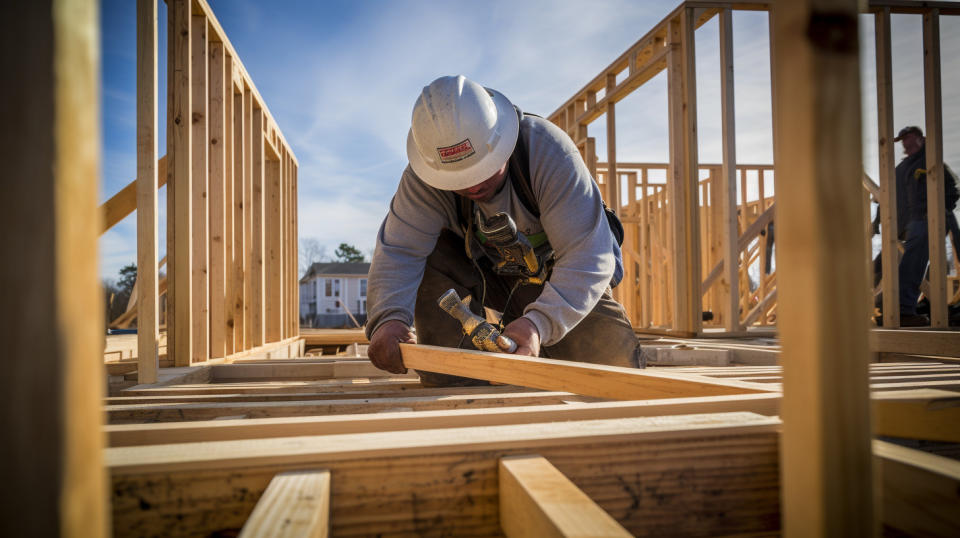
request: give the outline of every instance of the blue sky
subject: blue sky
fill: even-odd
[[[316,239],[330,256],[340,242],[352,243],[368,254],[406,161],[405,144],[411,108],[422,87],[438,76],[460,73],[499,90],[525,110],[548,115],[663,18],[676,5],[659,1],[599,0],[594,2],[488,1],[455,6],[447,2],[209,0],[212,7],[299,161],[299,237]],[[102,52],[103,179],[100,200],[105,200],[135,178],[135,1],[101,0]],[[738,162],[769,163],[772,159],[766,13],[737,12],[734,19]],[[618,104],[618,160],[667,162],[666,81],[663,73]],[[920,16],[898,16],[894,17],[895,125],[923,124],[922,59]],[[696,32],[700,161],[720,162],[719,78],[716,19]],[[942,16],[945,153],[948,162],[960,168],[960,59],[960,20]],[[120,267],[136,260],[136,219],[133,214],[100,238],[101,276],[114,279]],[[875,89],[871,65],[864,69],[864,168],[876,178]],[[160,1],[160,126],[164,124],[166,10]],[[605,160],[605,123],[602,117],[590,125],[590,134],[597,137],[597,152]],[[864,16],[863,55],[873,61],[872,18]],[[165,250],[165,188],[161,190],[161,257]],[[165,136],[161,128],[159,153],[165,153]]]

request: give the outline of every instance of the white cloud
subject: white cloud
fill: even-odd
[[[510,2],[502,0],[443,9],[430,2],[391,2],[337,5],[342,10],[366,10],[361,16],[345,17],[330,37],[311,34],[301,24],[239,52],[299,160],[299,230],[301,237],[317,237],[331,254],[339,242],[351,243],[366,252],[370,249],[406,161],[405,146],[411,108],[422,87],[438,75],[461,73],[503,92],[525,110],[548,116],[670,12],[674,4],[620,0],[593,1],[587,9],[582,2]],[[734,22],[737,152],[740,163],[772,162],[767,14],[762,12],[735,12]],[[668,156],[666,78],[663,73],[617,104],[617,144],[619,160],[666,162]],[[703,162],[718,162],[720,153],[719,76],[716,21],[697,30],[699,149]],[[896,125],[922,124],[922,57],[918,55],[919,17],[895,17]],[[946,155],[960,169],[960,85],[955,84],[960,47],[960,23],[943,16],[943,91]],[[101,239],[104,274],[115,274],[125,257],[135,258],[135,225],[124,224]],[[114,147],[105,155],[106,197],[131,180],[136,169],[132,139],[129,155]],[[240,1],[214,7],[234,10],[235,34],[279,27],[255,2]],[[605,160],[605,117],[590,125],[601,160]],[[120,89],[108,89],[110,99],[125,107],[129,96]],[[864,126],[865,145],[875,144],[875,127]],[[166,231],[161,220],[161,256]],[[864,93],[875,92],[865,79]]]

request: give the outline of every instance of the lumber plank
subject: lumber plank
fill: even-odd
[[[193,331],[192,363],[203,362],[209,358],[209,205],[208,189],[209,165],[209,85],[207,21],[204,15],[191,15],[191,66],[192,72],[191,89],[192,93],[190,122],[192,126],[192,152],[191,156],[192,176],[192,238],[190,242],[193,254],[191,270],[192,285]]]
[[[100,216],[97,212],[98,185],[101,177],[99,19],[98,1],[5,3],[0,29],[4,50],[0,61],[5,83],[4,98],[0,103],[0,156],[4,169],[0,187],[0,260],[0,282],[3,306],[0,310],[0,337],[6,354],[0,388],[0,424],[4,435],[0,448],[0,469],[4,490],[0,511],[0,536],[108,536],[109,528],[106,478],[101,465],[103,438],[96,432],[99,422],[98,400],[103,394],[103,305],[97,259]]]
[[[332,379],[324,380],[272,382],[260,381],[244,383],[208,384],[206,380],[188,381],[175,385],[145,385],[132,387],[123,391],[124,395],[136,396],[141,395],[221,394],[235,393],[240,394],[247,394],[281,392],[290,393],[304,392],[368,390],[372,388],[383,390],[402,390],[412,388],[422,388],[418,379],[403,378],[397,379],[388,378],[376,379],[359,378],[355,379]]]
[[[352,343],[369,344],[369,341],[362,329],[304,329],[300,333],[305,340],[306,347],[330,345],[347,345]]]
[[[933,389],[916,389],[908,391],[886,392],[883,398],[874,398],[873,405],[876,435],[928,440],[960,443],[960,393]]]
[[[744,413],[608,420],[305,437],[108,449],[106,459],[112,482],[114,522],[117,529],[148,528],[160,534],[211,533],[239,527],[276,472],[314,467],[328,468],[333,476],[331,499],[332,534],[339,536],[368,536],[383,534],[486,536],[499,535],[497,468],[500,457],[533,452],[543,455],[626,528],[636,535],[695,534],[730,534],[776,530],[778,523],[777,420]]]
[[[881,511],[883,524],[912,536],[957,536],[960,532],[960,482],[960,462],[955,460],[882,441],[877,440],[872,443],[877,460],[881,479],[882,499]]]
[[[231,309],[232,317],[228,319],[228,323],[232,321],[234,338],[233,345],[233,353],[246,349],[244,319],[246,282],[245,278],[246,260],[246,212],[250,210],[246,207],[246,143],[247,131],[245,127],[245,100],[242,92],[233,93],[233,130],[232,141],[233,163],[233,248]]]
[[[227,210],[226,137],[225,60],[222,42],[210,42],[209,47],[209,85],[207,150],[209,157],[208,179],[209,231],[207,244],[209,264],[208,276],[209,286],[209,338],[210,346],[209,357],[216,358],[226,357],[226,339],[227,277],[228,265],[226,261],[227,244]]]
[[[282,285],[283,281],[282,276],[281,249],[283,242],[281,227],[281,180],[280,161],[271,158],[264,161],[264,193],[263,198],[264,212],[263,225],[264,245],[263,249],[264,291],[263,295],[264,305],[264,342],[270,342],[281,340],[283,316]]]
[[[254,328],[252,319],[255,303],[262,304],[255,299],[253,291],[254,282],[253,269],[253,246],[255,238],[253,231],[253,186],[254,180],[253,161],[253,139],[255,135],[260,136],[252,127],[253,115],[253,94],[249,88],[245,86],[243,94],[243,110],[244,146],[243,150],[244,166],[244,213],[244,270],[243,279],[244,287],[243,308],[244,346],[240,351],[246,350],[258,346],[254,342]]]
[[[137,215],[137,283],[136,288],[138,383],[156,383],[159,366],[159,297],[157,264],[158,256],[158,173],[156,164],[158,139],[157,134],[157,0],[138,0],[137,7],[137,183],[136,199]]]
[[[895,330],[900,325],[899,284],[898,270],[899,266],[898,251],[897,195],[895,171],[895,137],[892,78],[892,56],[890,8],[883,8],[874,15],[875,32],[877,92],[880,196],[878,209],[881,213],[881,255],[882,259],[883,327]]]
[[[250,230],[251,248],[246,277],[251,281],[248,303],[250,307],[249,328],[250,341],[248,346],[257,347],[264,344],[264,310],[265,306],[264,283],[264,198],[265,160],[264,137],[263,131],[264,119],[263,109],[253,103],[251,129],[251,164],[252,170],[250,190],[251,196],[251,219]]]
[[[337,415],[269,418],[254,418],[229,423],[206,421],[105,425],[110,446],[125,446],[282,437],[399,431],[570,421],[645,417],[743,411],[774,417],[779,413],[779,394],[752,394],[698,398],[683,398],[622,402],[596,402],[580,405],[556,404],[386,413],[359,415]],[[410,396],[419,395],[411,390]]]
[[[387,397],[396,397],[399,391],[368,389],[348,391],[327,391],[299,393],[279,392],[245,394],[239,393],[205,394],[140,395],[134,396],[124,395],[104,398],[104,404],[147,404],[154,403],[225,402],[282,401],[306,400],[349,399]],[[537,390],[507,385],[495,385],[497,386],[416,388],[400,391],[405,396],[435,396],[528,392],[533,392]]]
[[[782,406],[783,532],[788,535],[870,536],[874,534],[868,373],[866,251],[863,233],[861,131],[859,63],[857,35],[857,1],[849,0],[831,2],[828,15],[818,0],[779,2],[771,13],[771,54],[774,103],[774,134],[775,185],[777,197],[791,202],[777,206],[778,276],[778,327],[783,347],[784,395]],[[834,35],[850,36],[848,40],[829,40]]]
[[[341,415],[252,419],[232,424],[212,423],[205,421],[182,423],[125,424],[104,426],[112,446],[119,446],[221,440],[406,430],[564,421],[692,414],[714,412],[748,411],[767,416],[778,416],[780,411],[780,394],[758,394],[592,403],[574,406],[559,404],[390,413],[375,415]],[[957,393],[933,389],[874,392],[872,396],[876,435],[957,442]],[[163,396],[135,398],[110,398],[107,403],[145,403],[190,401],[266,401],[329,399],[344,399],[375,396],[388,397],[387,393],[352,392],[261,395],[207,395],[198,400],[177,396]],[[404,391],[404,396],[417,397],[456,393],[451,389],[421,389]],[[476,387],[458,389],[475,394],[515,391],[514,387]]]
[[[423,345],[400,344],[404,363],[408,368],[419,369],[547,390],[554,390],[604,398],[627,400],[692,396],[702,396],[757,393],[765,390],[746,383],[732,382],[683,374],[661,373],[643,370],[521,356]]]
[[[102,220],[101,235],[107,231],[135,211],[137,207],[137,180],[134,179],[104,203],[100,205],[99,212],[102,216]],[[157,162],[158,178],[158,187],[163,187],[166,183],[167,178],[166,169],[166,156],[161,156]]]
[[[224,125],[221,142],[224,147],[224,175],[223,180],[224,198],[223,202],[224,212],[223,240],[224,244],[224,304],[223,320],[224,356],[231,356],[235,351],[235,300],[237,284],[236,277],[236,265],[241,262],[234,257],[238,240],[235,222],[236,215],[235,206],[235,154],[236,148],[235,139],[234,83],[232,78],[234,70],[233,57],[225,51],[224,58],[223,89],[220,96],[223,101],[224,113]]]
[[[371,413],[400,409],[423,410],[473,408],[503,406],[558,404],[567,401],[577,401],[579,397],[563,392],[525,392],[513,394],[507,393],[459,395],[435,397],[409,397],[327,400],[250,402],[202,403],[164,403],[121,405],[107,405],[105,411],[109,424],[125,424],[139,422],[148,422],[208,420],[221,416],[233,416],[244,415],[250,418],[265,418],[272,417]]]
[[[240,532],[240,538],[270,537],[311,538],[326,538],[329,534],[330,474],[329,470],[311,470],[279,473],[273,478]]]
[[[721,88],[722,165],[719,184],[711,187],[717,187],[720,193],[721,229],[721,258],[724,269],[721,275],[721,296],[726,299],[720,307],[724,320],[724,326],[727,331],[738,331],[742,329],[739,314],[739,260],[736,185],[736,140],[734,75],[732,10],[724,9],[720,13],[719,25]]]
[[[193,358],[194,338],[193,286],[192,271],[194,263],[191,242],[193,236],[192,155],[192,130],[191,8],[189,0],[174,0],[168,3],[172,67],[168,85],[170,105],[168,109],[169,126],[167,158],[172,180],[168,182],[168,222],[172,225],[168,230],[168,263],[169,273],[168,310],[167,325],[171,329],[168,333],[168,351],[177,367],[190,366]]]
[[[507,537],[628,537],[633,536],[616,521],[546,459],[538,455],[524,455],[500,458],[498,470],[499,490],[500,524]]]
[[[924,90],[926,169],[928,237],[929,249],[929,279],[930,321],[933,328],[948,328],[947,306],[945,238],[946,222],[943,149],[943,114],[941,80],[940,25],[939,9],[934,8],[923,12]]]

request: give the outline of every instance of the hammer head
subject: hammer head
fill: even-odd
[[[512,352],[516,350],[516,344],[510,339],[501,335],[492,325],[483,318],[470,311],[469,307],[471,300],[470,295],[461,300],[455,289],[450,289],[438,298],[438,303],[441,308],[461,323],[463,331],[471,340],[477,349],[496,352],[505,351]]]

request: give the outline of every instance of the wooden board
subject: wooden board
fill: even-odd
[[[396,411],[497,407],[507,405],[531,405],[558,404],[568,401],[583,401],[581,397],[563,392],[527,392],[515,393],[455,395],[439,397],[402,397],[362,399],[251,402],[199,403],[165,403],[118,405],[107,405],[105,410],[109,424],[120,424],[142,422],[164,422],[200,420],[209,420],[223,416],[245,416],[249,418],[260,418],[290,416],[339,415]]]
[[[881,441],[873,441],[873,449],[877,457],[882,495],[881,513],[884,525],[912,536],[960,536],[960,491],[960,465],[958,461]]]
[[[537,451],[631,532],[638,535],[691,534],[730,534],[776,530],[778,523],[778,469],[776,461],[778,421],[746,413],[738,413],[525,425],[328,436],[109,449],[106,456],[112,479],[114,528],[132,534],[143,528],[162,534],[209,533],[239,528],[276,472],[322,466],[332,471],[331,512],[332,534],[340,536],[421,535],[491,536],[499,534],[497,465],[500,457]]]
[[[499,500],[501,528],[508,537],[629,537],[633,536],[542,456],[534,455],[503,457],[499,463]]]
[[[273,478],[240,532],[240,538],[255,538],[267,536],[278,538],[325,538],[329,533],[330,472],[325,470],[297,471],[279,473]]]
[[[644,370],[520,356],[413,344],[401,344],[404,363],[407,367],[541,389],[571,392],[583,395],[622,400],[757,393],[764,392],[764,388],[741,383],[707,379],[679,374],[656,373]]]
[[[0,311],[0,335],[4,348],[4,374],[0,380],[0,422],[4,434],[0,449],[0,470],[4,491],[0,505],[0,536],[107,537],[110,527],[101,449],[104,440],[97,431],[100,417],[98,399],[103,395],[103,304],[97,255],[100,220],[96,207],[102,168],[101,123],[100,10],[97,1],[7,3],[0,25],[4,49],[0,62],[5,81],[0,146],[4,172],[0,185],[0,283],[3,307]]]
[[[141,424],[120,424],[104,426],[111,446],[124,446],[281,437],[398,431],[571,421],[747,411],[772,417],[779,413],[779,396],[775,394],[755,394],[701,398],[685,398],[624,402],[600,402],[575,405],[563,404],[474,408],[428,411],[402,411],[360,415],[339,415],[253,419],[225,422],[202,421]],[[403,394],[410,396],[426,396],[418,391],[408,391]],[[424,389],[432,392],[445,389]]]
[[[862,173],[860,71],[857,38],[857,1],[849,0],[830,2],[829,11],[817,0],[779,2],[770,14],[776,196],[791,203],[777,205],[778,328],[782,338],[784,377],[782,464],[784,534],[798,536],[872,536],[874,532],[870,415],[867,376],[868,290],[861,179]]]
[[[157,8],[156,0],[140,0],[137,5],[137,189],[135,202],[137,209],[137,282],[136,287],[137,329],[138,383],[153,383],[157,381],[157,371],[159,367],[159,298],[157,262],[158,258],[158,173],[156,164],[158,139],[157,128]]]

